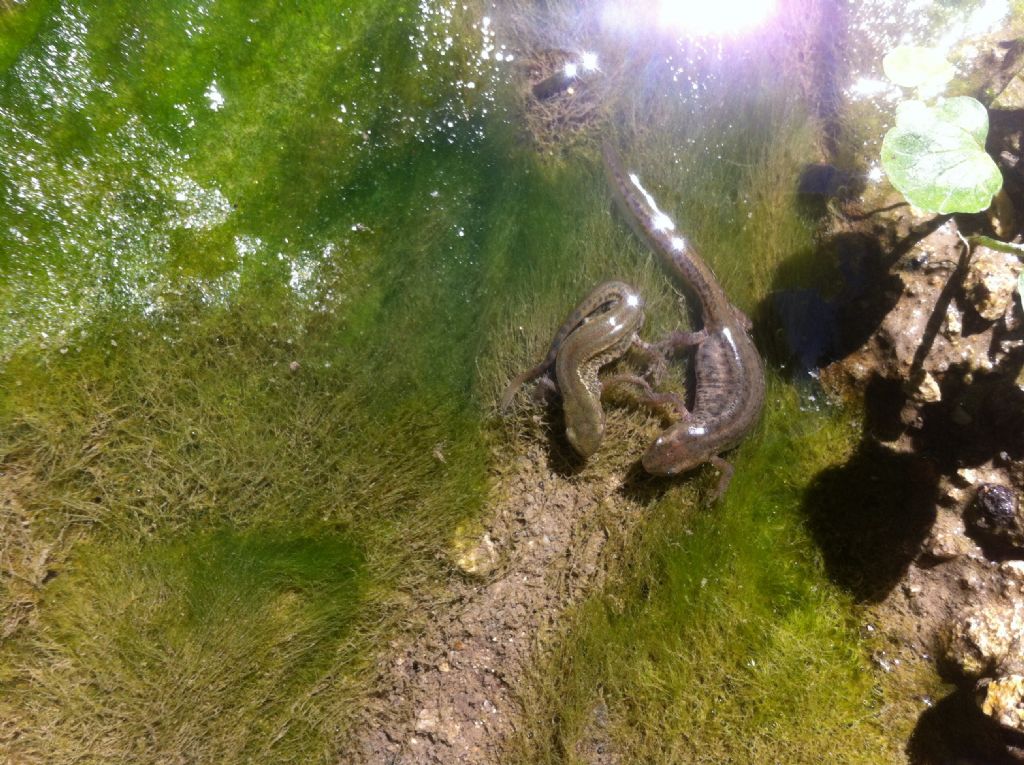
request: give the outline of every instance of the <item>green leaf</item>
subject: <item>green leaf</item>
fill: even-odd
[[[987,208],[1002,185],[1002,177],[998,168],[976,139],[976,135],[953,123],[937,119],[932,125],[915,122],[909,125],[898,124],[888,132],[883,140],[881,156],[882,165],[894,186],[915,206],[923,210],[937,213],[978,212]]]
[[[891,50],[883,59],[883,69],[887,77],[898,85],[905,87],[937,86],[948,82],[955,73],[954,67],[947,61],[941,50],[935,48],[904,45]]]
[[[984,147],[989,129],[988,111],[981,103],[972,97],[964,96],[959,96],[944,99],[930,110],[935,118],[956,125],[973,136],[979,146]]]

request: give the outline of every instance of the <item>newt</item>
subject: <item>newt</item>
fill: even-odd
[[[681,419],[660,433],[642,457],[643,468],[652,475],[671,476],[686,472],[709,462],[722,473],[714,497],[723,495],[731,479],[734,468],[720,455],[739,444],[758,422],[765,398],[764,364],[750,335],[751,324],[748,318],[730,302],[723,288],[691,242],[675,232],[675,225],[640,182],[638,175],[626,172],[617,151],[606,141],[603,147],[603,163],[612,195],[638,236],[655,252],[665,269],[697,298],[703,326],[696,332],[675,332],[659,346],[674,350],[696,345],[694,362],[695,390],[692,409],[680,401],[675,404]],[[647,402],[662,403],[668,395],[655,393],[643,378],[620,376],[644,389]]]
[[[602,386],[597,374],[600,368],[621,357],[634,346],[644,350],[646,346],[637,335],[644,321],[642,300],[634,288],[619,281],[609,281],[596,286],[570,314],[558,329],[544,359],[539,363],[514,379],[506,389],[501,399],[500,408],[506,411],[519,388],[524,384],[554,370],[557,387],[562,397],[567,439],[575,451],[583,457],[590,457],[599,447],[604,435],[605,420],[601,402]]]

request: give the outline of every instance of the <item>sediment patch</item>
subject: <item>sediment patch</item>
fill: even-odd
[[[507,475],[498,478],[493,492],[497,502],[483,535],[489,574],[475,582],[463,578],[452,583],[449,603],[439,607],[425,633],[393,645],[379,666],[378,699],[357,748],[358,762],[415,765],[501,762],[504,745],[517,728],[529,669],[542,655],[565,610],[599,587],[606,577],[607,540],[634,526],[644,506],[640,500],[622,493],[623,474],[591,478],[561,474],[549,465],[549,456],[539,443],[527,449]]]

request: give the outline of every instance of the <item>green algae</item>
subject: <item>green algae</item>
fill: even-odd
[[[860,442],[857,412],[828,409],[777,373],[771,375],[764,422],[732,458],[737,471],[725,501],[711,508],[700,501],[715,480],[709,470],[692,478],[703,491],[670,490],[657,502],[613,572],[615,584],[582,605],[571,618],[552,656],[538,668],[530,689],[537,700],[517,741],[515,762],[587,762],[595,744],[623,762],[850,762],[899,762],[918,710],[904,689],[880,679],[861,636],[854,593],[832,576],[809,519],[830,511],[806,505],[813,478],[847,462]],[[814,138],[801,103],[772,90],[778,85],[758,79],[756,62],[747,71],[715,72],[742,96],[694,119],[680,104],[658,105],[660,131],[647,133],[632,158],[645,184],[707,258],[738,305],[759,318],[759,343],[780,360],[786,352],[771,332],[770,290],[784,288],[834,289],[834,265],[814,259],[814,230],[798,211],[793,186],[779,180],[798,176],[800,163],[814,160]],[[619,220],[621,234],[606,232],[633,259],[650,259]],[[668,315],[678,322],[677,309],[667,300],[652,307],[654,328]],[[836,513],[866,511],[835,499]],[[717,164],[705,161],[709,144],[718,154]],[[866,469],[859,480],[874,480]]]
[[[96,759],[127,757],[155,762],[183,757],[288,761],[324,756],[329,751],[334,727],[298,705],[324,688],[324,673],[334,665],[352,660],[351,626],[366,585],[361,556],[350,540],[328,527],[318,529],[307,524],[300,535],[288,527],[192,534],[157,543],[104,545],[84,543],[73,566],[51,586],[46,624],[40,635],[43,655],[62,663],[67,671],[46,676],[28,696],[15,695],[20,702],[32,708],[63,707],[68,713],[62,725],[43,736],[29,730],[21,746],[57,753],[54,762],[79,749],[83,740],[92,740],[88,751]]]
[[[48,0],[36,0],[19,4],[7,0],[0,4],[0,72],[6,71],[37,32],[55,3]]]
[[[31,518],[32,534],[51,546],[34,616],[0,644],[0,741],[25,762],[110,761],[320,762],[343,759],[388,641],[421,627],[450,573],[445,555],[454,532],[483,518],[489,471],[515,448],[489,411],[509,375],[531,363],[573,300],[602,278],[626,278],[645,293],[653,337],[681,320],[675,293],[620,219],[612,217],[596,150],[552,161],[537,156],[518,128],[512,73],[480,58],[483,9],[454,3],[62,3],[24,37],[0,86],[0,118],[15,126],[0,176],[15,203],[0,215],[0,304],[6,324],[0,352],[0,458],[5,476],[3,512]],[[840,463],[858,437],[850,415],[804,410],[793,388],[776,376],[765,424],[737,456],[738,473],[726,504],[711,513],[693,504],[712,477],[703,472],[657,501],[609,590],[582,606],[548,666],[557,682],[540,684],[522,748],[526,761],[572,761],[572,746],[599,695],[610,705],[612,745],[635,761],[892,761],[901,738],[876,724],[883,705],[855,625],[855,604],[830,579],[805,525],[801,496],[814,474]],[[790,89],[757,57],[742,68],[706,60],[705,100],[654,97],[672,86],[665,72],[615,106],[621,118],[640,108],[652,129],[619,135],[626,157],[707,256],[737,304],[755,316],[772,287],[825,284],[832,267],[809,259],[814,233],[795,211],[792,187],[799,165],[813,155],[812,129]]]
[[[594,710],[603,705],[608,722],[597,739],[624,762],[813,762],[874,763],[903,761],[902,749],[914,723],[915,708],[903,702],[900,690],[882,681],[864,653],[851,595],[829,581],[821,553],[799,512],[810,478],[831,466],[842,464],[852,452],[857,414],[801,411],[800,397],[777,378],[771,382],[764,423],[735,456],[737,471],[726,500],[713,508],[694,506],[673,492],[652,507],[652,517],[619,570],[619,586],[583,605],[558,652],[538,674],[534,686],[544,703],[534,710],[516,760],[522,762],[584,762],[579,743],[593,736]]]

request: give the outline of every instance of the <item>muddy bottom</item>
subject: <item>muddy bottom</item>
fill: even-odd
[[[389,652],[377,684],[380,701],[357,748],[359,763],[494,763],[503,761],[502,754],[522,715],[521,698],[532,665],[540,659],[566,609],[600,587],[605,578],[609,539],[631,529],[642,514],[642,502],[621,493],[624,473],[585,480],[552,471],[545,448],[534,444],[507,475],[498,479],[493,496],[500,498],[478,546],[461,563],[492,569],[485,579],[454,581],[450,603],[438,609],[427,632]]]

